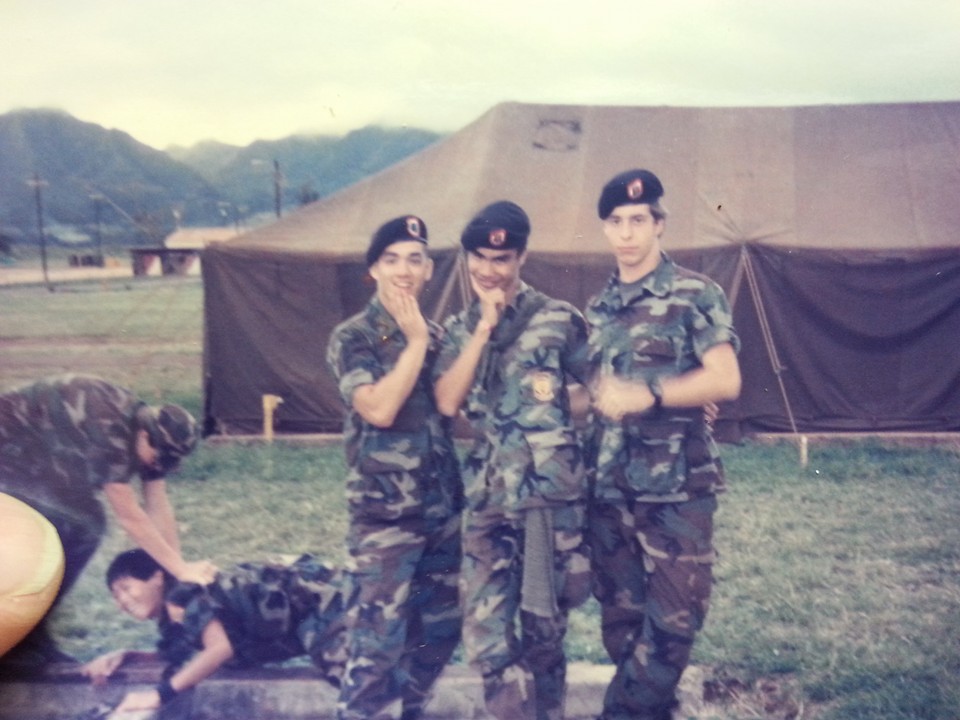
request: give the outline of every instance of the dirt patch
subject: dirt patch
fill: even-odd
[[[97,375],[122,385],[134,388],[174,388],[185,385],[199,387],[202,375],[202,344],[197,340],[189,339],[181,341],[155,341],[147,338],[123,340],[93,336],[84,337],[0,338],[0,361],[4,386],[8,387],[47,376],[66,372]]]
[[[86,280],[128,278],[133,278],[132,263],[114,264],[104,268],[86,266],[78,267],[52,267],[48,269],[46,280],[51,283],[65,283]],[[45,280],[41,267],[0,267],[0,286],[7,285],[43,284]]]
[[[805,704],[798,683],[790,676],[775,678],[762,678],[753,683],[748,683],[720,669],[707,671],[702,684],[702,704],[696,715],[681,714],[682,719],[693,718],[700,720],[726,720],[734,718],[761,718],[765,720],[812,720],[820,716],[817,708]]]

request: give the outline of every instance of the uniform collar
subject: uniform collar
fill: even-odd
[[[528,284],[521,280],[519,283],[517,292],[511,303],[507,306],[506,310],[510,310],[514,314],[522,308],[525,301],[530,292],[531,288]]]
[[[675,264],[665,252],[661,251],[661,260],[655,269],[640,279],[632,283],[624,284],[620,281],[618,274],[614,272],[608,281],[603,293],[603,302],[612,307],[624,307],[647,295],[658,297],[664,297],[669,294],[672,285],[675,272]]]
[[[375,294],[368,304],[367,309],[367,317],[371,325],[382,339],[387,339],[397,333],[401,332],[395,320],[385,308],[380,300]]]
[[[525,282],[521,280],[519,283],[518,290],[510,304],[504,308],[504,317],[511,317],[517,314],[532,291],[532,288]],[[474,326],[480,315],[480,301],[475,297],[470,307],[471,327]]]

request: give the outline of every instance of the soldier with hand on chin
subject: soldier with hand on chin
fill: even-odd
[[[349,571],[356,586],[357,601],[348,614],[348,658],[337,709],[340,720],[415,720],[421,718],[430,690],[460,640],[461,621],[457,585],[461,554],[460,519],[463,492],[448,419],[438,413],[429,381],[443,330],[423,317],[418,299],[434,268],[427,252],[427,227],[421,218],[408,214],[386,222],[373,234],[366,257],[369,273],[376,282],[376,292],[364,309],[335,328],[329,341],[327,358],[345,404],[344,443],[349,470],[347,478]]]
[[[521,279],[531,225],[525,211],[513,202],[500,200],[482,209],[469,221],[460,238],[475,299],[467,309],[448,320],[436,376],[435,391],[440,412],[452,417],[462,411],[474,431],[475,440],[463,464],[467,501],[461,585],[464,597],[464,641],[468,662],[482,674],[487,712],[501,720],[559,720],[563,717],[566,667],[563,645],[569,612],[589,597],[589,564],[584,536],[586,484],[584,458],[572,415],[569,385],[586,381],[586,324],[575,307],[537,291]]]

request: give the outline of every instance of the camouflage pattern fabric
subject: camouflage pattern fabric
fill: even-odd
[[[605,696],[603,720],[669,720],[677,684],[688,663],[696,632],[702,628],[709,606],[714,555],[712,545],[713,517],[718,502],[713,494],[681,503],[637,503],[630,512],[624,504],[596,503],[590,507],[590,531],[595,595],[601,606],[602,642],[617,669]]]
[[[696,632],[701,628],[707,612],[712,582],[712,532],[717,493],[724,489],[723,467],[701,409],[664,408],[615,421],[592,417],[591,455],[596,459],[596,473],[589,517],[595,595],[601,606],[604,645],[618,669],[605,698],[603,720],[669,720],[677,683],[687,663]],[[713,346],[726,342],[740,348],[723,291],[708,278],[676,265],[664,254],[656,270],[636,283],[622,286],[615,274],[601,293],[590,301],[585,314],[591,327],[589,342],[593,372],[644,382],[680,375],[700,366],[700,357]]]
[[[588,372],[585,322],[581,314],[568,303],[550,298],[531,318],[524,318],[524,305],[544,296],[523,283],[495,329],[487,353],[496,352],[480,361],[489,369],[478,368],[477,377],[465,400],[464,411],[474,431],[475,441],[465,461],[463,471],[469,507],[478,511],[488,508],[515,510],[584,501],[585,495],[585,471],[581,445],[570,414],[567,382],[584,382]],[[438,378],[453,364],[471,335],[479,318],[479,303],[474,303],[469,309],[448,319],[443,345],[434,375]],[[512,343],[496,350],[498,339],[505,335],[517,337]],[[523,326],[514,327],[520,317]]]
[[[175,469],[178,465],[181,458],[190,454],[196,447],[200,437],[200,430],[196,421],[187,411],[176,405],[165,405],[156,409],[151,408],[151,443],[158,451],[158,462],[164,471]]]
[[[168,675],[201,648],[204,629],[215,618],[222,623],[235,653],[229,664],[241,667],[256,666],[308,655],[329,682],[339,687],[346,659],[346,614],[351,594],[340,570],[326,566],[311,555],[303,555],[292,564],[244,563],[218,575],[214,583],[205,586],[189,583],[177,583],[166,593],[166,602],[184,609],[183,621],[175,622],[166,617],[160,624],[161,638],[157,648],[170,664]]]
[[[700,357],[715,344],[730,343],[739,350],[739,340],[732,326],[732,316],[722,289],[708,278],[676,265],[665,255],[655,271],[636,283],[624,287],[615,274],[600,294],[589,301],[585,314],[590,327],[590,361],[595,375],[611,374],[626,379],[645,382],[683,374],[700,366]],[[718,451],[704,421],[702,410],[664,408],[660,413],[628,416],[622,423],[594,418],[596,470],[594,497],[612,501],[647,499],[654,501],[677,500],[723,489],[723,475]],[[699,446],[694,449],[686,447],[688,443]]]
[[[106,516],[95,491],[106,483],[126,483],[137,469],[133,452],[135,431],[134,418],[142,403],[129,391],[98,378],[78,375],[64,375],[43,380],[0,395],[0,490],[27,503],[55,525],[65,550],[66,564],[60,598],[68,591],[98,545],[106,526]]]
[[[349,658],[337,711],[341,720],[403,720],[418,718],[431,688],[460,640],[461,618],[456,585],[461,559],[460,529],[463,489],[448,420],[436,410],[430,376],[443,330],[430,322],[431,342],[420,378],[390,429],[373,427],[352,410],[352,396],[358,387],[374,383],[392,369],[406,344],[405,337],[375,297],[362,312],[335,328],[328,347],[328,360],[348,411],[343,431],[349,469],[346,490],[350,524],[347,537],[351,570],[359,597],[349,616]]]
[[[559,718],[563,713],[565,665],[562,648],[568,612],[588,597],[589,565],[582,537],[586,489],[584,457],[570,412],[567,383],[586,379],[586,326],[582,316],[572,305],[546,297],[524,284],[494,330],[465,402],[465,415],[474,428],[475,441],[463,464],[469,511],[464,534],[465,557],[461,581],[465,607],[464,638],[468,662],[483,674],[487,709],[495,717],[512,720]],[[552,508],[555,538],[553,562],[559,611],[551,618],[521,611],[525,510]],[[448,320],[444,342],[435,372],[437,378],[453,364],[471,335],[480,314],[476,304]]]
[[[529,511],[506,513],[494,510],[467,513],[464,537],[464,559],[461,588],[464,599],[464,639],[466,654],[471,666],[482,674],[486,708],[490,715],[501,720],[562,720],[564,711],[566,664],[563,643],[567,628],[569,611],[583,603],[590,595],[590,562],[583,531],[585,522],[583,505],[578,504],[551,509],[554,538],[553,573],[557,612],[550,618],[521,609],[525,517]]]
[[[29,497],[68,512],[77,499],[92,497],[93,491],[108,482],[127,482],[135,469],[132,456],[135,413],[142,403],[129,391],[93,377],[66,375],[41,381],[0,395],[0,490]]]
[[[459,516],[451,516],[444,523],[434,520],[402,520],[389,523],[352,520],[350,530],[351,569],[358,594],[348,620],[350,654],[338,708],[339,717],[351,720],[385,720],[419,718],[433,686],[460,641],[462,619],[457,583],[461,561],[461,521]]]
[[[429,323],[431,341],[424,367],[416,385],[390,428],[379,428],[365,422],[352,408],[353,393],[361,386],[375,383],[393,368],[406,345],[405,336],[375,297],[364,310],[335,328],[328,343],[327,362],[337,382],[347,411],[344,426],[344,443],[349,472],[347,480],[347,497],[351,510],[363,517],[393,520],[405,517],[432,517],[442,519],[462,509],[463,492],[448,419],[442,417],[436,409],[431,382],[431,372],[443,331],[435,323]],[[419,481],[412,480],[409,473],[418,473]]]

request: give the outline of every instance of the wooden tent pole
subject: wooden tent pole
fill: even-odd
[[[746,244],[742,244],[737,271],[738,277],[742,271],[747,280],[757,313],[762,335],[771,365],[776,377],[793,434],[798,444],[799,456],[801,467],[806,467],[808,460],[808,436],[799,434],[795,418],[782,375],[785,368],[780,361],[776,348],[763,300],[760,294],[759,286]]]
[[[462,253],[458,251],[457,256],[454,261],[453,267],[446,280],[437,305],[433,311],[431,319],[435,322],[440,323],[447,313],[448,304],[455,285],[460,284],[462,289],[462,281],[460,281],[460,270]]]

